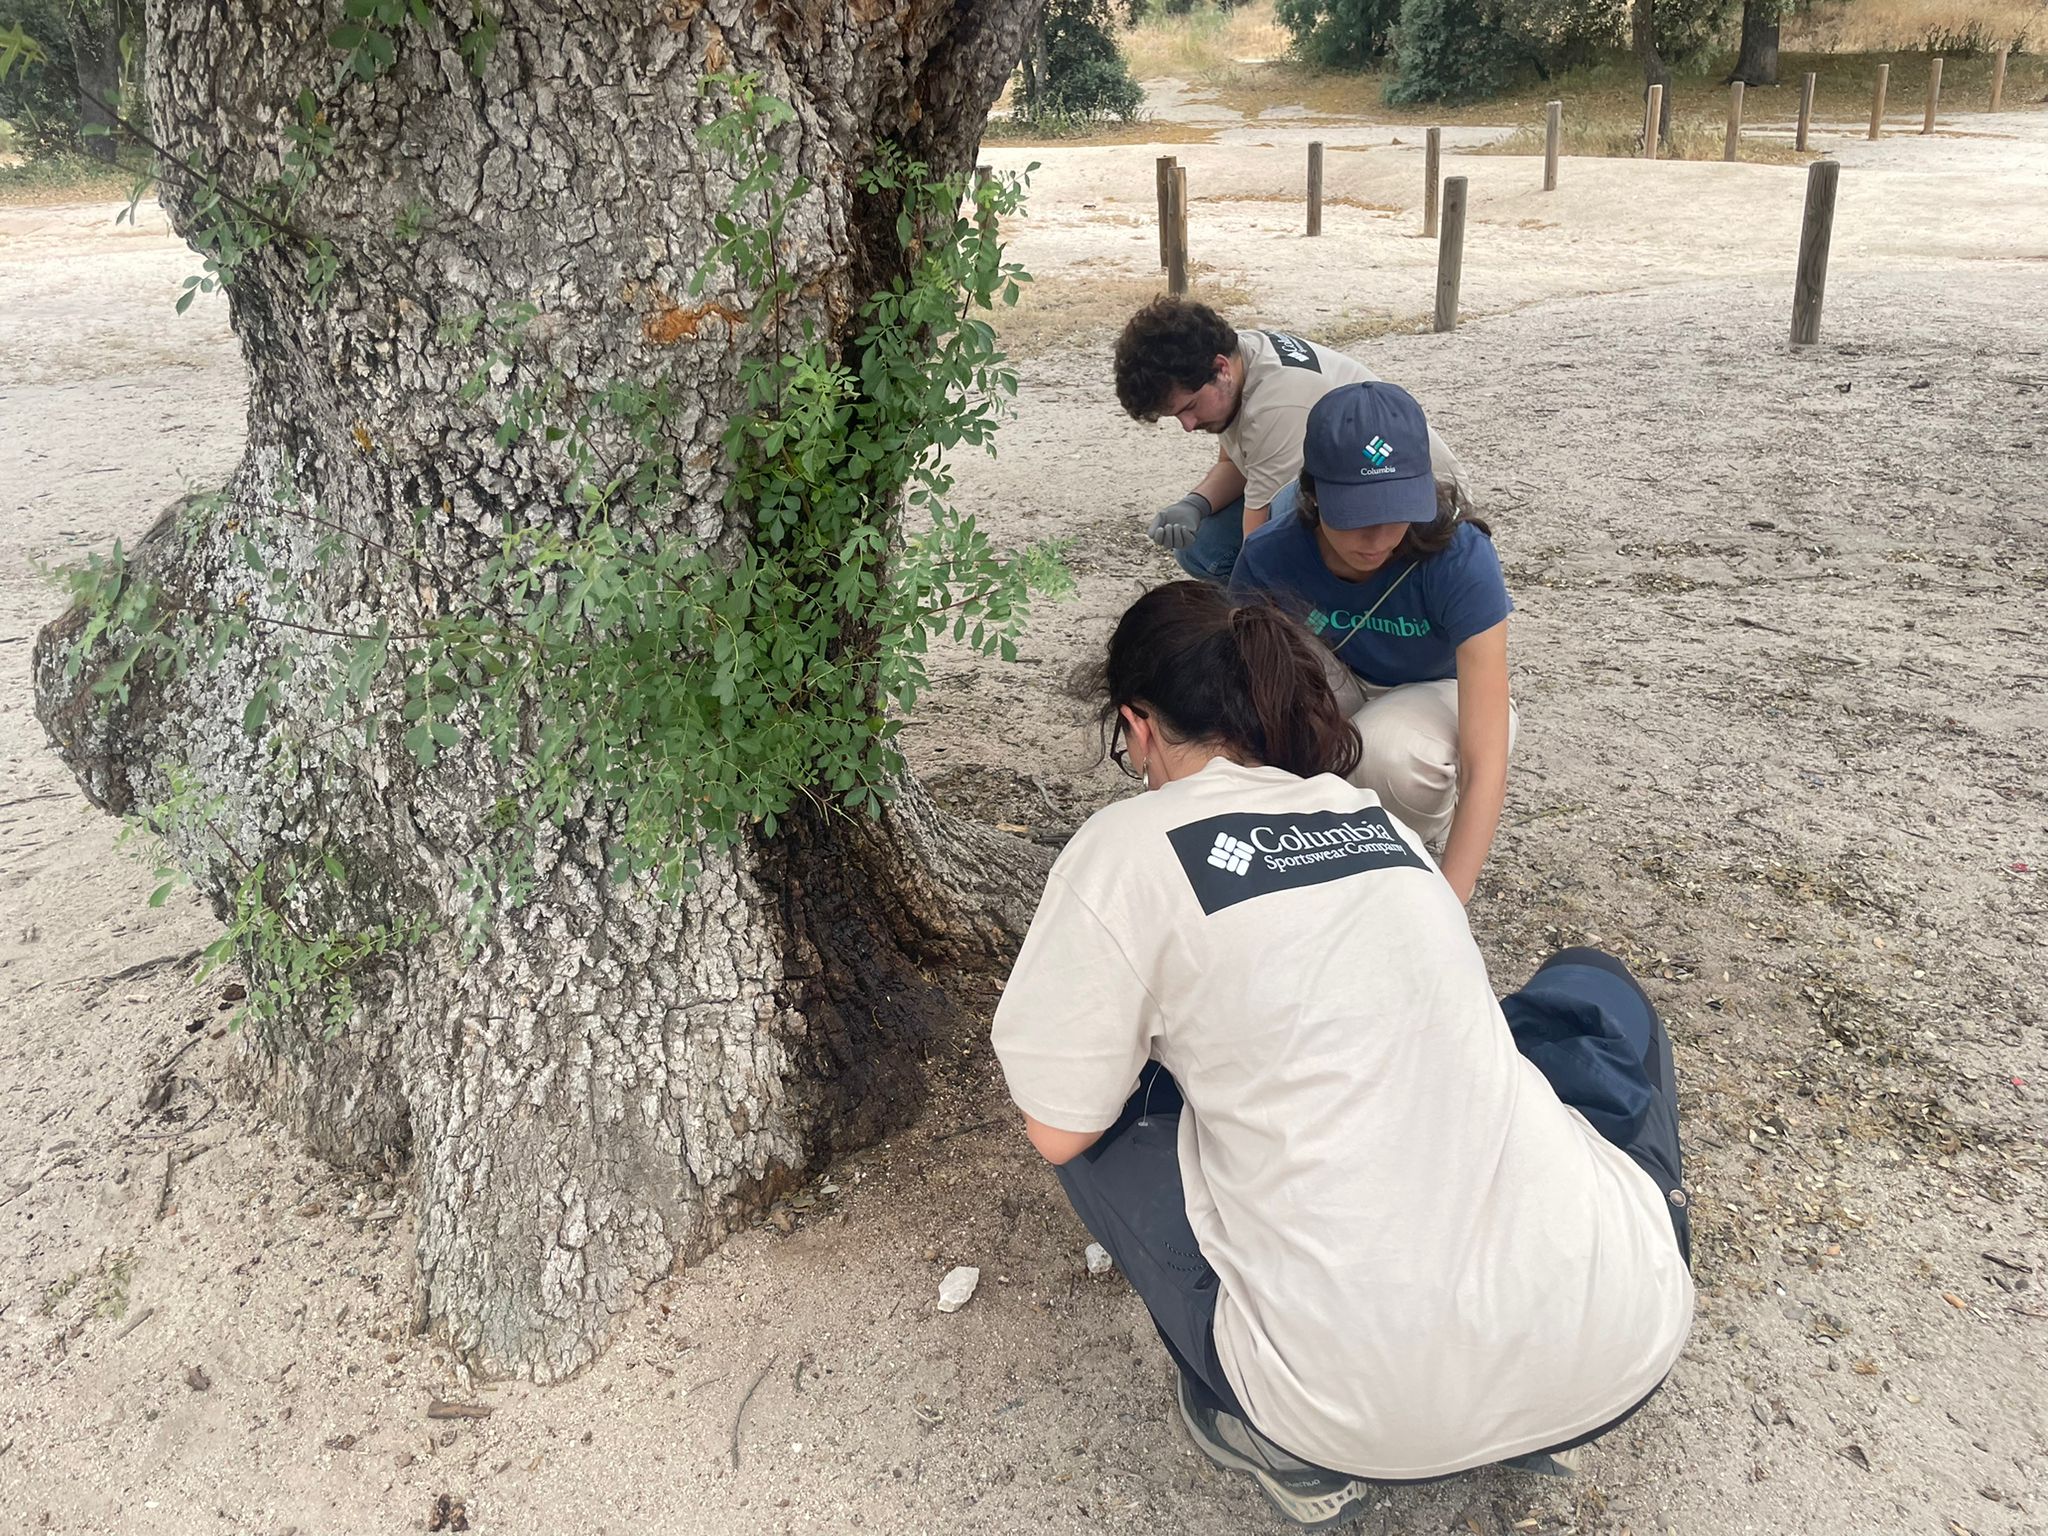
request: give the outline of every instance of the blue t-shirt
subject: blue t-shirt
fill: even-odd
[[[1382,687],[1454,678],[1457,646],[1503,621],[1513,609],[1491,538],[1469,523],[1459,525],[1448,548],[1419,562],[1396,554],[1365,582],[1349,582],[1334,575],[1323,560],[1316,533],[1291,511],[1275,517],[1246,539],[1229,587],[1233,595],[1270,594],[1299,617],[1364,681]]]

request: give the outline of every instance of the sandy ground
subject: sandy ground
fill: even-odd
[[[1698,1223],[1699,1318],[1669,1387],[1564,1485],[1489,1471],[1385,1494],[1364,1532],[1882,1532],[2008,1536],[2048,1529],[2048,1180],[2043,1177],[2043,790],[2048,392],[2048,117],[2008,116],[1937,138],[1848,143],[1823,346],[1794,357],[1784,345],[1801,171],[1575,160],[1547,199],[1530,160],[1453,157],[1475,180],[1463,330],[1362,343],[1361,356],[1418,392],[1472,469],[1519,603],[1512,648],[1523,725],[1503,833],[1472,916],[1503,988],[1559,942],[1602,942],[1639,965],[1676,1035]],[[410,1214],[403,1191],[347,1184],[268,1132],[241,1102],[220,990],[196,991],[180,965],[214,930],[189,896],[148,909],[150,879],[48,751],[28,706],[27,645],[60,601],[32,570],[140,533],[174,493],[222,477],[242,435],[240,362],[217,305],[170,313],[191,257],[152,221],[128,234],[100,208],[0,212],[0,1021],[0,1531],[311,1534],[420,1530],[443,1493],[483,1532],[1278,1530],[1253,1489],[1200,1461],[1173,1418],[1166,1363],[1127,1287],[1084,1274],[1081,1231],[1011,1125],[972,1011],[919,1126],[847,1164],[782,1216],[647,1296],[600,1364],[565,1386],[471,1385],[405,1327]],[[945,656],[912,751],[949,803],[1053,842],[1118,789],[1060,687],[1127,599],[1171,569],[1138,534],[1146,515],[1193,479],[1210,446],[1117,415],[1100,336],[1035,356],[1000,460],[963,464],[963,494],[1003,539],[1068,538],[1079,585],[1009,668]],[[1250,311],[1314,334],[1427,307],[1431,249],[1412,234],[1420,152],[1405,145],[1332,155],[1332,190],[1393,209],[1334,207],[1318,244],[1295,234],[1298,145],[1180,146],[1198,195],[1280,193],[1291,201],[1196,203],[1197,256],[1251,295]],[[997,152],[1045,162],[1017,251],[1055,286],[1150,278],[1150,149]],[[954,1262],[981,1266],[982,1291],[960,1314],[933,1312],[938,1277]],[[488,1405],[488,1418],[429,1419],[434,1397]]]

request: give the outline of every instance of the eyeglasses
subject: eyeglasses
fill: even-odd
[[[1145,775],[1131,764],[1124,741],[1126,723],[1120,713],[1113,729],[1108,752],[1109,757],[1125,776],[1140,781]]]

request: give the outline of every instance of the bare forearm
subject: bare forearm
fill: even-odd
[[[1439,867],[1462,903],[1470,900],[1498,827],[1505,796],[1506,764],[1505,758],[1477,763],[1461,759],[1459,770],[1459,796]]]
[[[1458,727],[1458,798],[1440,867],[1462,902],[1470,899],[1496,833],[1504,801],[1507,766],[1513,731],[1506,648],[1507,620],[1459,645],[1457,653]]]

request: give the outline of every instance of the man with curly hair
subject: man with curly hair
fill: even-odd
[[[1187,431],[1218,435],[1221,449],[1214,465],[1187,494],[1155,514],[1148,533],[1192,576],[1221,584],[1229,581],[1245,536],[1293,504],[1303,460],[1303,439],[1309,410],[1327,393],[1343,385],[1380,381],[1356,359],[1282,331],[1236,329],[1209,306],[1190,299],[1160,296],[1127,321],[1115,351],[1115,377],[1119,401],[1131,418],[1149,422],[1172,416]],[[1433,428],[1429,435],[1433,473],[1440,484],[1452,486],[1460,506],[1469,506],[1461,466]]]

